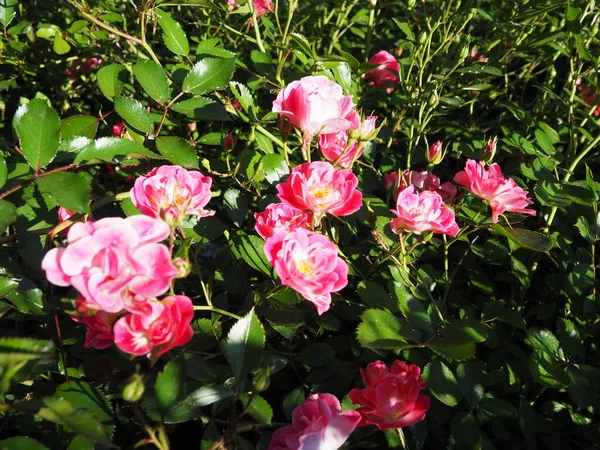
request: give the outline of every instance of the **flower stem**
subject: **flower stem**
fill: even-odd
[[[194,305],[194,310],[201,311],[209,311],[220,314],[228,316],[237,320],[241,320],[241,317],[233,313],[211,306],[198,306]]]

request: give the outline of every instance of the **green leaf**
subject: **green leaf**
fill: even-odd
[[[409,322],[410,323],[429,333],[433,331],[431,320],[422,302],[413,296],[406,288],[405,284],[395,281],[389,283],[388,290],[394,294],[398,305],[401,311]]]
[[[37,170],[45,166],[52,161],[56,154],[58,149],[61,123],[58,115],[55,110],[51,108],[46,100],[40,99],[34,99],[28,103],[19,107],[13,120],[13,124],[20,143],[21,150],[30,166]]]
[[[113,159],[117,156],[126,156],[134,158],[141,158],[145,157],[152,158],[158,158],[158,155],[148,150],[144,147],[130,140],[117,138],[100,138],[87,145],[74,159],[74,164],[80,164],[84,162],[95,160],[99,160],[107,162],[114,162]]]
[[[75,115],[62,120],[60,132],[61,139],[65,139],[73,137],[82,136],[90,139],[94,139],[98,128],[98,118],[88,115]]]
[[[6,163],[5,158],[1,157],[0,158],[0,188],[3,187],[7,180],[8,174],[7,164]]]
[[[9,338],[0,338],[0,364],[5,365],[13,364],[33,360],[51,357],[54,353],[54,344],[48,340],[37,340],[21,338]]]
[[[17,288],[6,294],[6,298],[22,313],[26,314],[41,315],[45,314],[43,301],[42,298],[42,291],[32,281],[27,278],[19,278]]]
[[[597,238],[592,230],[592,228],[587,219],[583,216],[579,216],[577,220],[575,225],[584,239],[591,243],[595,242]]]
[[[5,27],[7,27],[17,14],[15,10],[19,0],[2,0],[0,3],[0,23]]]
[[[158,408],[163,415],[173,406],[183,389],[186,376],[186,371],[185,360],[182,358],[178,358],[169,362],[159,374],[156,379],[154,387],[154,391]]]
[[[532,327],[527,330],[527,337],[525,340],[526,343],[536,350],[548,353],[550,355],[558,359],[564,360],[564,353],[557,338],[548,330],[540,327]]]
[[[171,95],[171,90],[169,86],[168,79],[165,70],[155,62],[150,60],[139,60],[133,67],[133,74],[144,90],[148,95],[159,103],[166,104],[169,102]]]
[[[227,215],[238,228],[241,228],[246,216],[248,208],[248,201],[238,189],[230,188],[224,193],[224,208]]]
[[[156,141],[156,147],[160,154],[174,164],[189,168],[198,168],[198,157],[196,153],[196,150],[188,141],[178,137],[159,137]]]
[[[503,76],[503,73],[497,68],[491,65],[487,64],[475,64],[463,67],[457,70],[458,73],[466,73],[476,75],[480,75]]]
[[[110,401],[103,393],[90,384],[81,380],[77,380],[71,379],[70,382],[66,382],[60,385],[56,391],[55,396],[60,397],[68,401],[72,404],[93,414],[106,430],[107,434],[111,435],[115,429],[115,425],[113,421],[113,413]]]
[[[281,179],[281,178],[290,173],[289,168],[283,156],[273,153],[271,153],[264,156],[261,160],[258,170],[264,172],[264,177],[269,183],[274,184],[278,183]]]
[[[54,52],[58,54],[59,55],[63,55],[67,53],[71,50],[71,45],[63,38],[61,34],[56,34],[54,38],[53,47]]]
[[[224,353],[229,363],[237,383],[241,383],[249,372],[260,362],[260,357],[265,344],[265,334],[264,329],[255,313],[253,308],[248,314],[240,319],[236,323],[231,329],[224,344]]]
[[[203,97],[195,97],[174,104],[171,109],[177,112],[187,115],[187,116],[196,120],[219,121],[230,121],[231,119],[222,104],[210,99]]]
[[[507,401],[499,399],[493,398],[484,398],[480,400],[476,408],[483,410],[488,414],[492,416],[504,418],[516,418],[518,413],[517,408]]]
[[[478,448],[474,447],[480,440],[481,431],[476,418],[471,413],[459,412],[453,415],[450,425],[450,430],[457,444],[461,446],[466,446],[463,448]]]
[[[271,407],[267,401],[261,396],[256,394],[251,397],[249,394],[242,394],[240,398],[244,405],[247,412],[255,419],[262,424],[270,424],[272,420],[273,415],[273,411]]]
[[[270,154],[274,153],[274,148],[270,138],[269,138],[265,135],[259,132],[255,133],[256,142],[261,150],[266,154]]]
[[[467,361],[459,365],[456,372],[458,384],[463,395],[471,407],[475,407],[479,401],[483,398],[484,393],[483,382],[483,369],[478,361]]]
[[[375,309],[369,309],[362,314],[361,318],[362,320],[357,331],[357,339],[362,346],[373,349],[399,349],[411,347],[405,340],[418,341],[420,337],[405,320],[397,317],[388,311]]]
[[[302,404],[305,400],[305,394],[301,388],[296,388],[290,392],[286,395],[283,401],[283,410],[285,415],[288,420],[291,420],[292,411],[298,406]]]
[[[156,8],[156,13],[158,17],[158,21],[163,33],[162,37],[165,44],[170,51],[177,55],[181,55],[185,56],[189,54],[189,43],[186,34],[182,28],[180,23],[174,20],[171,15]]]
[[[248,235],[239,231],[238,233],[233,234],[230,240],[230,247],[233,254],[238,260],[243,260],[251,267],[270,276],[272,273],[272,269],[264,253],[264,242],[260,237],[253,235]]]
[[[111,101],[120,95],[123,89],[124,83],[121,73],[125,70],[125,66],[118,64],[111,64],[101,68],[97,73],[97,80],[101,91],[105,97]]]
[[[240,103],[243,109],[250,112],[254,109],[254,100],[250,91],[247,86],[243,84],[236,81],[230,82],[230,87],[232,92]]]
[[[529,358],[529,368],[534,380],[538,383],[552,388],[559,389],[569,386],[572,382],[572,377],[566,365],[561,361],[558,360],[548,353],[544,351],[535,351]]]
[[[461,395],[456,378],[452,372],[444,363],[439,360],[435,360],[426,365],[423,371],[423,377],[427,385],[428,390],[440,401],[450,407],[456,406],[460,402]]]
[[[368,280],[359,282],[357,286],[357,292],[365,304],[372,308],[380,309],[384,308],[392,312],[398,312],[399,310],[397,303],[388,293],[388,291],[377,283]]]
[[[392,19],[400,29],[402,31],[403,31],[409,41],[415,41],[415,37],[413,32],[410,26],[407,22],[401,22],[395,18],[392,17]]]
[[[475,349],[475,345],[471,339],[460,337],[448,337],[436,336],[426,345],[432,350],[448,359],[460,361],[474,357]]]
[[[129,125],[143,132],[150,133],[154,131],[154,123],[151,115],[144,107],[141,102],[131,98],[121,97],[115,97],[115,110]]]
[[[48,397],[41,400],[45,406],[37,412],[37,416],[62,426],[68,431],[82,435],[95,442],[102,443],[111,447],[110,435],[92,412],[84,409],[77,408],[64,398]]]
[[[16,221],[17,217],[17,207],[12,203],[2,199],[0,202],[0,234],[1,236],[9,225]]]
[[[506,237],[513,242],[522,247],[535,251],[547,253],[555,245],[552,239],[540,233],[519,228],[506,228],[498,224],[492,224],[492,231],[495,233]]]
[[[76,173],[59,172],[37,179],[37,184],[41,192],[49,196],[54,202],[63,207],[73,211],[87,214],[92,213],[89,206],[91,190],[89,178],[82,174]]]
[[[205,58],[195,64],[184,80],[182,88],[183,92],[188,92],[200,95],[217,90],[225,89],[228,85],[232,75],[235,63],[235,58],[224,59],[214,58]]]
[[[18,437],[13,437],[0,441],[0,450],[49,450],[48,448],[37,441],[29,437],[17,436]],[[2,6],[0,6],[0,11],[2,10]]]
[[[466,319],[465,319],[452,322],[441,331],[441,335],[446,336],[450,336],[464,339],[476,343],[480,343],[486,341],[488,334],[488,330],[486,326],[476,320]]]

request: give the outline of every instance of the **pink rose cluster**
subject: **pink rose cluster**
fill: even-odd
[[[122,218],[112,217],[72,225],[67,236],[67,246],[50,250],[43,259],[42,266],[49,281],[58,286],[73,286],[80,294],[75,302],[76,310],[81,316],[73,318],[87,327],[85,348],[106,348],[115,343],[122,351],[135,355],[150,355],[156,357],[177,346],[184,345],[191,339],[193,332],[190,324],[194,314],[193,302],[184,295],[171,295],[158,299],[168,291],[174,279],[181,276],[179,263],[173,260],[170,249],[162,242],[172,234],[173,228],[189,215],[204,217],[214,213],[204,209],[210,198],[211,179],[198,172],[186,170],[178,166],[162,166],[137,179],[131,193],[133,203],[143,214]]]
[[[362,194],[357,190],[358,178],[348,169],[337,169],[328,162],[313,162],[299,165],[291,173],[286,182],[277,185],[278,196],[281,202],[269,205],[263,212],[255,214],[257,232],[265,241],[265,254],[277,273],[283,285],[289,286],[315,305],[319,314],[326,312],[331,305],[331,293],[338,292],[347,285],[348,268],[343,259],[338,256],[338,247],[326,237],[311,229],[318,227],[324,215],[345,216],[356,212],[362,206]]]
[[[384,175],[384,182],[387,188],[393,188],[396,199],[396,209],[391,211],[397,216],[391,223],[392,231],[398,234],[406,231],[418,234],[432,233],[437,234],[445,234],[454,237],[458,234],[459,228],[455,221],[454,212],[447,205],[453,202],[457,193],[457,187],[449,182],[441,183],[438,177],[427,171],[404,171],[399,179],[397,172],[392,172]],[[504,177],[498,164],[492,163],[487,170],[484,163],[469,159],[464,170],[457,173],[453,181],[468,190],[471,194],[484,200],[490,205],[492,222],[497,223],[500,215],[506,212],[526,214],[536,216],[536,211],[527,208],[533,203],[528,197],[528,192],[522,189],[513,179]],[[484,151],[484,157],[491,158],[496,150],[496,139],[490,139]]]
[[[339,400],[331,394],[319,393],[309,396],[306,401],[292,412],[292,424],[279,429],[274,433],[268,450],[337,450],[344,444],[356,427],[374,425],[383,430],[407,427],[423,420],[430,406],[430,399],[419,392],[426,388],[418,366],[395,360],[390,369],[380,360],[368,365],[366,370],[360,369],[366,388],[350,390],[349,396],[353,403],[361,406],[355,410],[342,411]]]

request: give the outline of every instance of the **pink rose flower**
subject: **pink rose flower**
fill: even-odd
[[[341,291],[347,284],[348,268],[344,260],[337,256],[338,248],[323,235],[301,228],[288,233],[281,232],[268,239],[264,250],[268,260],[273,265],[283,285],[288,286],[300,293],[304,298],[314,304],[320,316],[329,309],[331,301],[331,293]]]
[[[354,141],[349,147],[348,144],[349,137],[347,131],[339,131],[341,132],[326,134],[321,134],[318,139],[319,147],[323,155],[326,159],[343,168],[350,168],[354,162],[361,156],[364,151],[364,146],[359,146],[359,141]]]
[[[338,399],[333,395],[324,393],[310,395],[305,402],[294,410],[292,414],[292,425],[278,429],[274,434],[268,450],[337,450],[342,446],[361,420],[361,415],[355,411],[342,411]]]
[[[274,203],[267,206],[264,212],[254,214],[256,224],[255,229],[260,236],[265,240],[271,237],[279,231],[290,232],[298,228],[309,229],[311,221],[311,216],[300,210],[281,203]]]
[[[330,81],[326,76],[308,76],[291,83],[285,88],[281,90],[273,104],[273,112],[280,114],[288,119],[290,123],[302,131],[303,135],[303,143],[305,147],[316,135],[334,133],[351,129],[357,113],[352,109],[354,105],[351,96],[344,95],[342,88],[337,83]]]
[[[394,90],[395,85],[399,83],[400,80],[399,73],[400,66],[395,57],[385,50],[382,50],[374,55],[368,60],[369,64],[377,64],[378,67],[366,73],[364,77],[369,83],[372,86],[376,88],[387,88],[387,92],[390,93]]]
[[[362,406],[357,410],[362,416],[361,425],[375,425],[381,430],[385,430],[406,427],[421,421],[425,418],[425,414],[430,407],[430,398],[419,392],[427,387],[420,375],[420,367],[395,360],[390,371],[381,360],[368,365],[366,371],[361,368],[361,373],[366,386],[366,389],[351,389],[349,396],[353,403]]]
[[[63,207],[59,207],[57,211],[57,215],[60,223],[64,222],[68,220],[77,213],[74,211],[69,210]],[[92,222],[95,220],[90,215],[79,218],[77,222],[83,222],[87,221]],[[66,237],[68,232],[68,228],[63,230],[59,234],[62,238]]]
[[[454,180],[457,184],[461,185],[468,189],[472,194],[484,200],[490,205],[492,214],[492,221],[497,224],[499,215],[507,211],[535,216],[536,211],[525,208],[533,203],[527,196],[528,192],[522,189],[513,179],[504,177],[498,164],[494,163],[489,166],[489,170],[486,170],[485,165],[481,162],[469,159],[466,164],[465,170],[460,172],[455,175]]]
[[[449,182],[441,183],[438,177],[426,171],[411,171],[405,170],[403,173],[403,177],[400,183],[400,189],[403,189],[411,184],[419,192],[426,190],[438,193],[442,198],[445,203],[451,203],[454,199],[457,193],[457,189],[455,185]]]
[[[597,100],[597,94],[591,88],[578,85],[577,89],[581,91],[580,97],[586,104],[592,107],[596,106]],[[596,116],[600,115],[600,105],[598,105],[590,113]]]
[[[328,162],[314,162],[301,164],[294,169],[285,183],[281,183],[276,186],[280,200],[289,206],[305,211],[313,211],[315,224],[319,223],[320,219],[327,213],[336,216],[344,216],[352,214],[362,207],[362,193],[357,190],[358,180],[351,170],[345,169],[337,170]]]
[[[166,292],[171,282],[177,275],[177,269],[171,264],[171,257],[168,247],[161,243],[170,233],[168,225],[162,221],[141,215],[125,218],[105,218],[95,222],[76,223],[69,230],[66,247],[52,249],[45,256],[42,262],[42,266],[49,281],[57,286],[72,286],[82,294],[90,307],[112,313],[131,308],[131,299],[136,294],[153,298]]]
[[[193,337],[193,330],[190,324],[194,315],[194,310],[192,302],[188,297],[181,295],[165,297],[162,301],[152,300],[143,303],[144,308],[135,312],[124,316],[118,319],[114,326],[114,341],[118,348],[127,353],[139,356],[152,353],[159,356],[177,346],[185,345]]]
[[[416,192],[414,186],[410,186],[399,192],[396,204],[396,210],[390,210],[398,217],[392,220],[391,225],[392,231],[397,234],[408,231],[418,234],[426,233],[432,231],[436,234],[446,234],[453,237],[457,235],[459,228],[455,221],[454,212],[445,205],[440,195],[435,192],[428,191]]]
[[[211,199],[211,187],[212,179],[198,171],[189,171],[177,165],[166,165],[154,169],[146,175],[137,178],[131,192],[131,199],[134,205],[145,215],[156,218],[161,218],[172,226],[176,226],[188,215],[203,217],[212,216],[216,212],[203,209]]]
[[[114,337],[112,327],[117,315],[105,312],[106,311],[97,311],[94,315],[86,316],[72,316],[72,319],[77,322],[85,324],[86,330],[86,334],[84,346],[86,348],[104,349],[110,347],[114,341]]]
[[[274,5],[272,0],[254,0],[253,3],[253,7],[255,11],[257,17],[260,17],[261,15],[268,14],[274,11]]]

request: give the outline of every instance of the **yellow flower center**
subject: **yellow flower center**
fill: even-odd
[[[314,191],[313,192],[314,197],[320,199],[326,197],[330,194],[330,189],[327,187],[325,188],[318,189]]]

